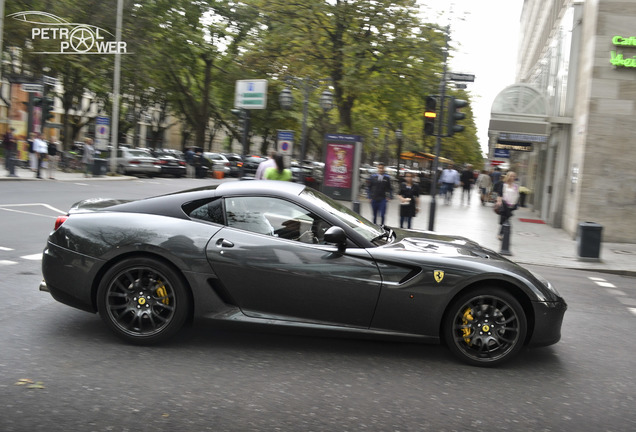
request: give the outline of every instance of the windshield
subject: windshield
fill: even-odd
[[[320,192],[310,188],[305,188],[301,194],[307,199],[324,210],[335,216],[345,224],[353,229],[367,240],[372,241],[384,238],[390,241],[390,236],[386,236],[386,231],[381,227],[374,224],[351,210],[340,202],[334,200]]]

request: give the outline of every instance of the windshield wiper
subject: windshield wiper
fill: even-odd
[[[383,225],[382,228],[384,231],[383,233],[373,238],[371,241],[374,242],[381,239],[385,238],[390,241],[393,237],[394,233],[392,229]]]

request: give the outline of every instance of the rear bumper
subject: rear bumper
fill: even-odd
[[[534,330],[531,338],[529,342],[529,346],[545,346],[555,344],[560,340],[562,324],[567,305],[563,299],[556,302],[533,302],[534,310],[535,314],[534,319]]]
[[[103,263],[99,260],[48,243],[47,247],[44,251],[42,262],[42,273],[45,279],[40,283],[39,290],[50,293],[55,300],[73,307],[90,312],[95,312],[96,308],[93,301],[92,284],[96,273]]]

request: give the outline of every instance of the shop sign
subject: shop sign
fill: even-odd
[[[613,50],[610,53],[610,60],[611,64],[617,67],[636,68],[636,56],[625,58],[623,53]],[[614,36],[612,39],[612,44],[617,47],[636,47],[636,37],[632,36],[628,37],[618,36]]]

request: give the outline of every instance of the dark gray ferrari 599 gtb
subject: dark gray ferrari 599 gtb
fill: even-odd
[[[389,336],[408,336],[425,341],[444,343],[460,359],[472,365],[495,366],[513,357],[524,345],[543,346],[559,342],[566,303],[548,281],[468,239],[431,232],[377,226],[316,190],[295,183],[264,181],[234,182],[132,201],[97,199],[81,201],[57,221],[43,254],[42,268],[44,279],[40,288],[62,303],[93,313],[97,311],[108,326],[123,339],[138,344],[155,344],[174,336],[191,318],[203,316],[216,319],[290,325]]]

